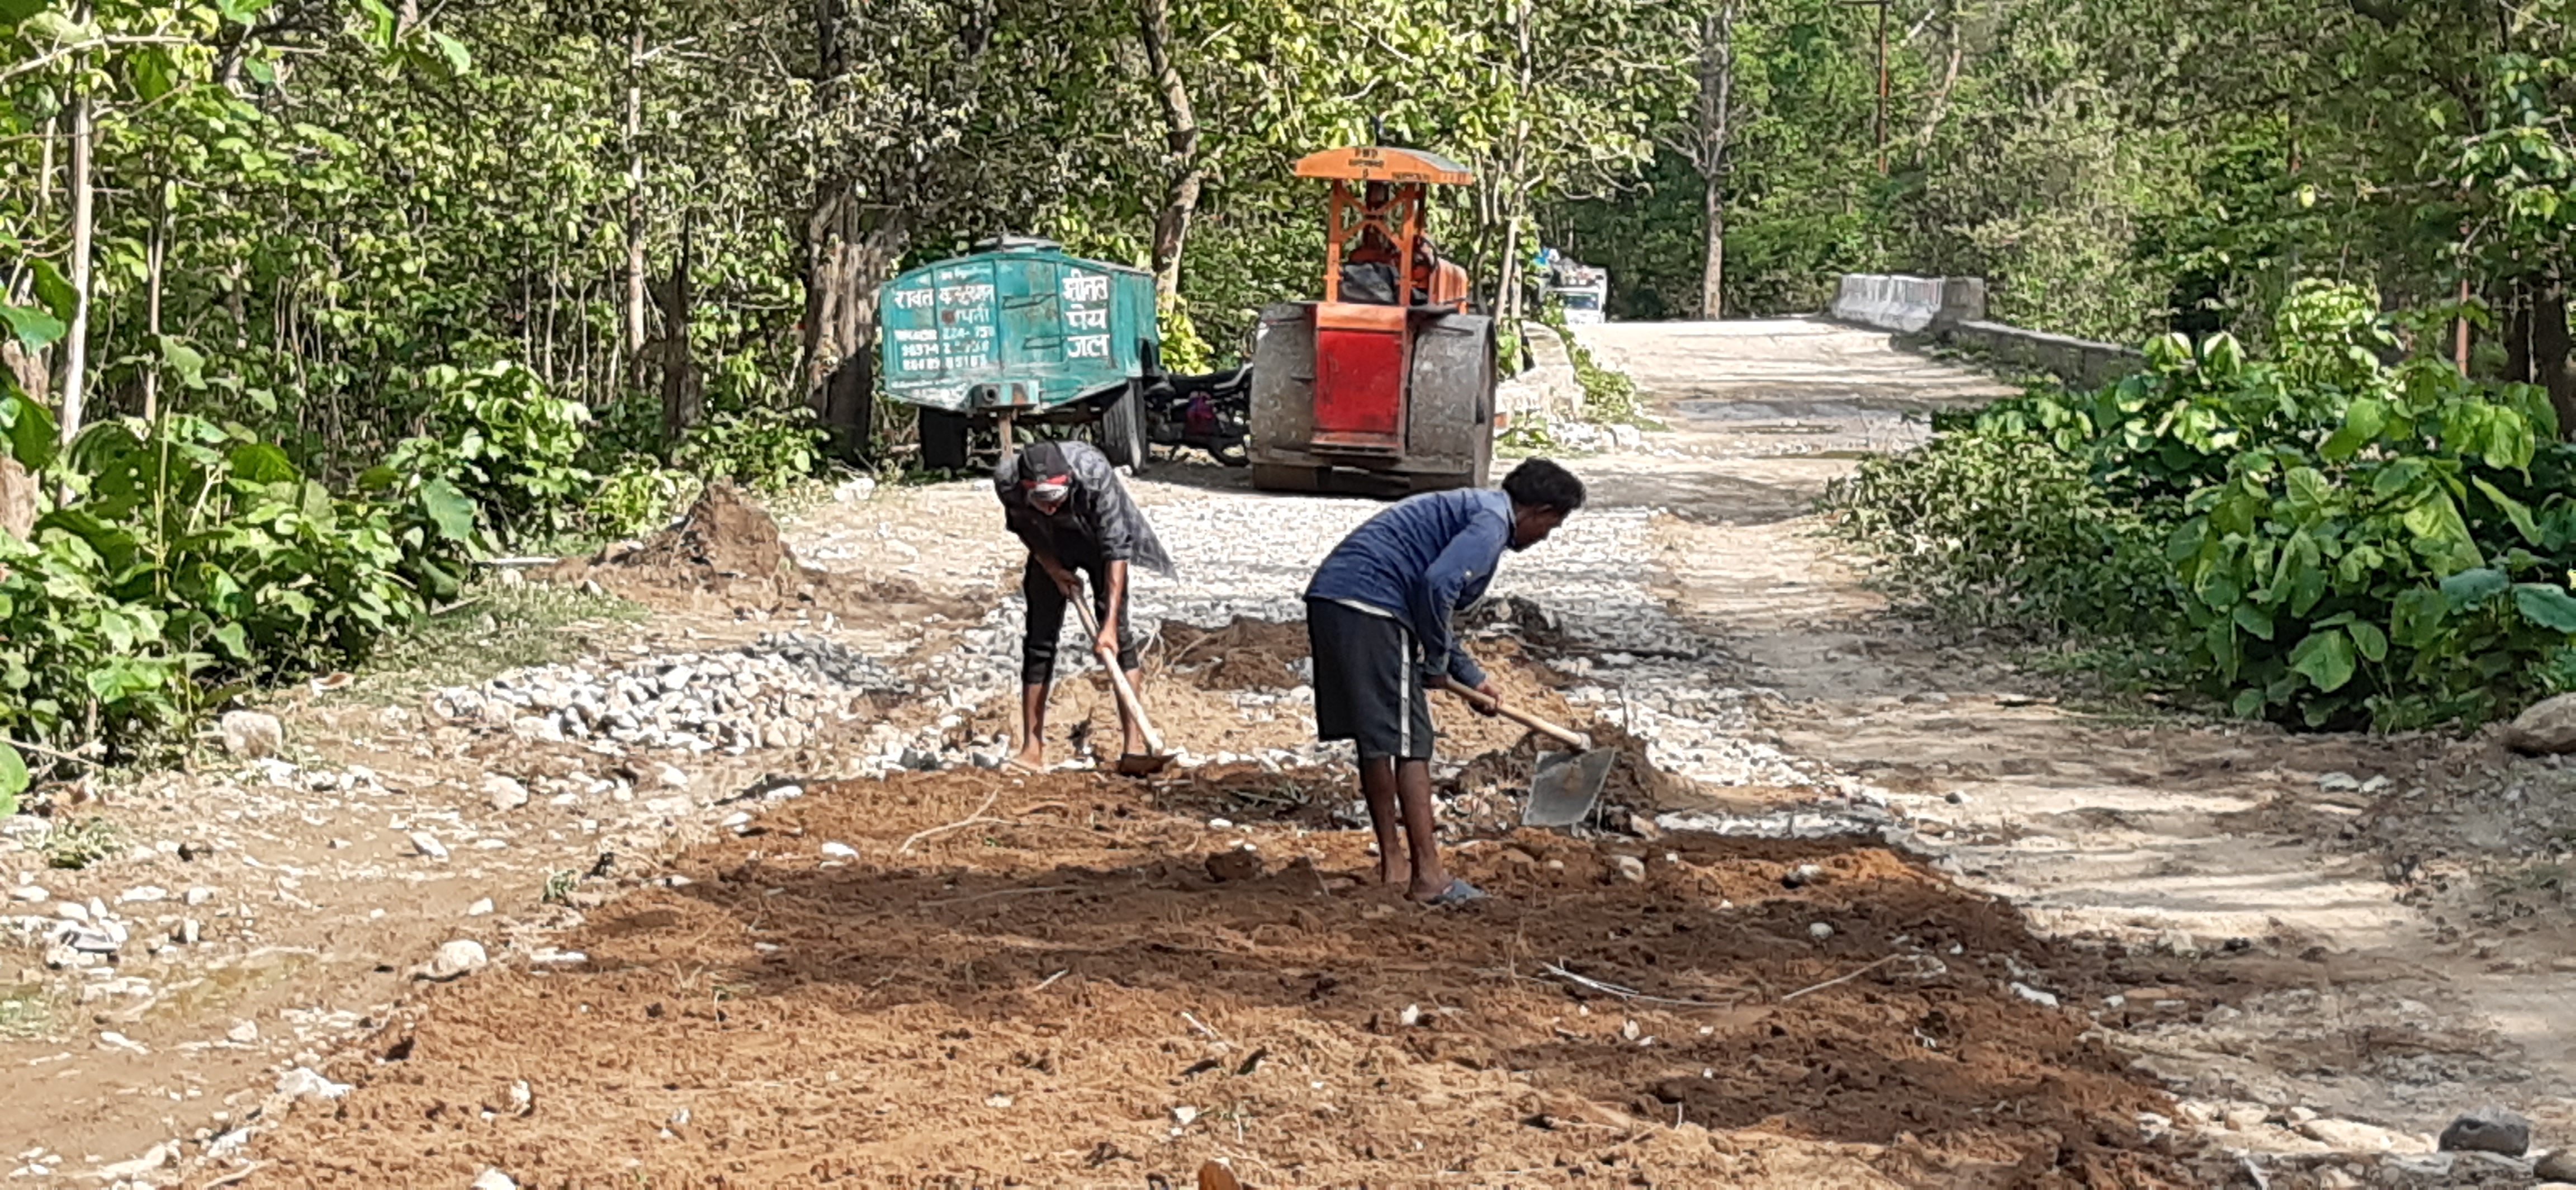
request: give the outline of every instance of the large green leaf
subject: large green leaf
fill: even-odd
[[[2358,620],[2346,626],[2346,631],[2350,634],[2361,657],[2374,664],[2385,660],[2389,643],[2388,635],[2377,625],[2371,622]]]
[[[2527,544],[2537,547],[2544,545],[2543,536],[2527,506],[2513,499],[2485,479],[2472,477],[2473,484],[2504,513]]]
[[[2525,583],[2514,587],[2515,602],[2522,615],[2529,621],[2558,632],[2576,633],[2576,599],[2563,589],[2545,584]]]
[[[445,539],[451,542],[467,542],[473,538],[477,522],[478,510],[474,502],[444,478],[430,480],[422,485],[419,495],[422,507]]]
[[[2385,425],[2387,409],[2383,402],[2370,398],[2359,398],[2348,407],[2343,425],[2320,448],[2320,453],[2328,460],[2340,461],[2351,458],[2363,446],[2375,440]]]
[[[15,747],[5,742],[0,742],[0,817],[12,816],[18,812],[20,796],[30,785],[30,776],[23,757]]]
[[[2510,580],[2503,572],[2489,568],[2478,568],[2459,572],[2443,579],[2440,584],[2441,591],[2454,609],[2463,609],[2480,605],[2504,591],[2511,585]]]
[[[0,320],[25,348],[31,351],[42,348],[61,339],[68,329],[67,322],[40,308],[19,306],[0,301]]]
[[[43,405],[22,396],[0,397],[0,425],[5,425],[9,436],[11,452],[20,464],[32,471],[41,470],[52,462],[58,448],[58,428],[53,416]]]
[[[79,308],[79,291],[52,261],[39,258],[30,262],[35,294],[56,318],[67,324],[73,320]]]
[[[2356,670],[2355,648],[2351,639],[2341,627],[2310,633],[2291,653],[2291,670],[2308,678],[2321,691],[2331,693],[2350,681]]]

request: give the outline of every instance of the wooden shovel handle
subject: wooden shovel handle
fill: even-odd
[[[1490,709],[1504,717],[1551,737],[1578,750],[1588,750],[1593,746],[1589,737],[1493,699],[1451,677],[1443,676],[1440,680],[1441,687],[1479,709]]]
[[[1165,752],[1162,739],[1146,714],[1140,699],[1126,679],[1115,649],[1097,648],[1100,626],[1088,603],[1087,593],[1078,593],[1070,602],[1079,614],[1082,624],[1095,645],[1093,651],[1106,669],[1120,704],[1139,726],[1151,754],[1161,757]]]

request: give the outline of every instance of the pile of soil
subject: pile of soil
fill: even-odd
[[[632,893],[559,942],[587,960],[540,970],[499,968],[426,991],[365,1046],[325,1065],[349,1095],[297,1107],[259,1142],[248,1186],[459,1187],[494,1166],[526,1186],[1033,1186],[1189,1184],[1203,1161],[1222,1158],[1252,1188],[1348,1185],[2157,1186],[2214,1184],[2189,1155],[2139,1135],[2136,1113],[2172,1107],[2096,1040],[2084,1016],[2015,997],[2012,978],[2075,992],[2086,958],[2029,935],[2017,915],[1879,847],[1692,836],[1633,851],[1644,879],[1623,874],[1619,848],[1536,833],[1463,847],[1455,864],[1497,898],[1465,911],[1424,909],[1365,882],[1364,834],[1215,830],[1147,803],[1142,786],[1086,775],[1013,779],[971,770],[815,787],[752,834],[687,851],[674,866],[690,883]]]
[[[783,540],[771,514],[730,483],[709,483],[679,523],[638,543],[618,543],[587,559],[568,559],[536,572],[543,578],[575,585],[587,580],[648,605],[694,611],[723,610],[741,613],[807,610],[850,616],[883,616],[890,608],[949,611],[906,580],[868,578],[810,568],[799,562]]]
[[[1279,622],[1240,617],[1213,631],[1177,621],[1166,621],[1160,628],[1162,649],[1157,659],[1162,666],[1202,689],[1243,690],[1285,690],[1305,683],[1294,667],[1310,655],[1309,644],[1303,622]]]

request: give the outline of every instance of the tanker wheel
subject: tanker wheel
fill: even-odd
[[[1131,381],[1125,391],[1115,400],[1101,410],[1098,428],[1102,451],[1113,466],[1126,466],[1134,474],[1144,473],[1150,460],[1150,448],[1143,425],[1141,382]]]
[[[1322,487],[1325,469],[1312,466],[1256,463],[1251,465],[1249,478],[1253,487],[1260,490],[1298,492],[1316,492]]]
[[[926,470],[964,470],[968,463],[968,435],[971,418],[966,414],[924,407],[919,410],[918,428],[921,451],[921,465]]]

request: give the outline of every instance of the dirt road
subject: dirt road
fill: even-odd
[[[644,602],[582,606],[559,665],[358,685],[281,700],[288,756],[102,789],[85,811],[122,826],[121,850],[77,872],[40,872],[32,833],[19,860],[20,1016],[1,1014],[0,1063],[30,1072],[0,1096],[12,1174],[34,1185],[460,1186],[767,1185],[1178,1185],[1220,1160],[1253,1185],[2175,1185],[2530,1184],[2530,1165],[2423,1153],[2453,1111],[2494,1101],[2531,1115],[2543,1147],[2569,1135],[2553,885],[2526,871],[2505,915],[2469,853],[2524,831],[2528,817],[2444,827],[2459,791],[2517,767],[2472,746],[2278,734],[2080,710],[2005,650],[1932,636],[1890,612],[1805,515],[1855,455],[1921,440],[1921,411],[1989,398],[1993,385],[1845,328],[1786,322],[1591,328],[1584,338],[1639,379],[1667,426],[1637,451],[1572,460],[1597,502],[1548,544],[1508,559],[1472,639],[1511,692],[1622,743],[1607,814],[1577,838],[1511,829],[1531,750],[1517,731],[1441,706],[1443,819],[1466,871],[1500,901],[1462,915],[1424,910],[1376,890],[1343,755],[1314,743],[1296,595],[1313,563],[1376,503],[1257,495],[1217,466],[1166,466],[1133,485],[1184,570],[1137,584],[1139,620],[1157,623],[1146,695],[1186,763],[1155,786],[1102,777],[1088,753],[1115,721],[1098,675],[1068,663],[1049,742],[1060,772],[999,775],[1016,664],[1018,560],[981,483],[855,492],[788,521],[783,543],[738,512],[572,576]],[[724,578],[785,545],[807,570],[753,584]],[[54,942],[91,926],[134,938],[83,957]]]
[[[1783,693],[1759,718],[1790,755],[1824,762],[1881,790],[1946,872],[2011,901],[2043,932],[2087,946],[2160,956],[2195,1003],[2172,1014],[2112,1011],[2132,1022],[2119,1042],[2160,1075],[2226,1147],[2284,1158],[2271,1168],[2297,1178],[2390,1177],[2447,1184],[2484,1175],[2448,1156],[2383,1161],[2380,1153],[2421,1154],[2458,1111],[2500,1103],[2534,1119],[2534,1146],[2576,1143],[2576,1064],[2566,1037],[2576,1006],[2563,989],[2572,940],[2547,866],[2490,811],[2484,840],[2452,822],[2495,775],[2535,768],[2478,742],[2312,735],[2064,706],[2009,654],[1936,637],[1888,611],[1810,520],[1782,513],[1806,507],[1851,453],[1909,445],[1924,427],[1892,419],[1996,392],[1966,375],[1887,348],[1881,336],[1804,321],[1710,327],[1588,327],[1583,341],[1632,373],[1676,431],[1650,439],[1742,487],[1687,504],[1658,530],[1680,614],[1741,653],[1747,680]],[[2498,899],[2498,878],[2542,894]],[[2443,876],[2415,869],[2450,850]]]

